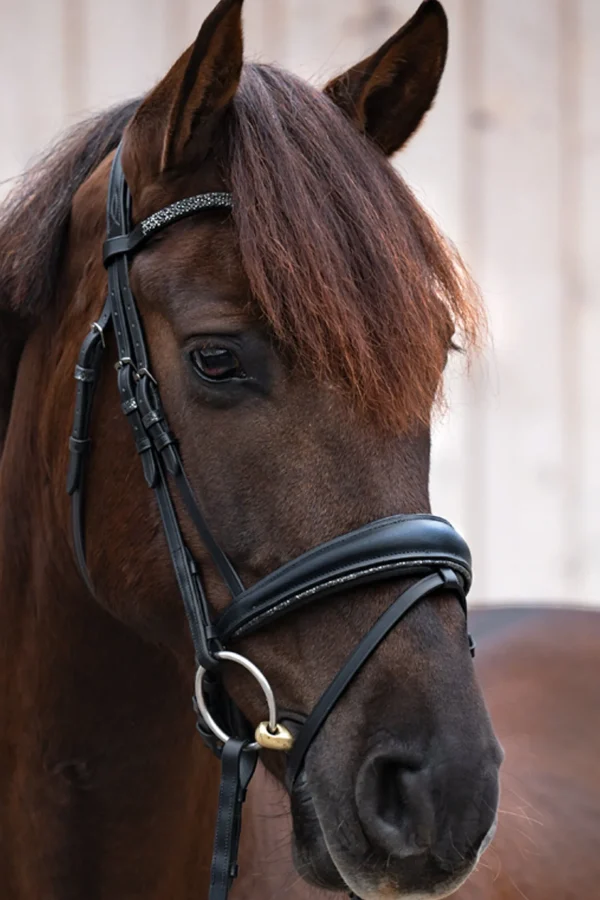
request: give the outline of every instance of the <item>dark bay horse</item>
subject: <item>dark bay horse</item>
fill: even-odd
[[[65,485],[75,398],[74,374],[84,384],[91,370],[75,365],[85,336],[106,335],[98,324],[108,290],[102,256],[109,177],[116,150],[133,200],[126,213],[136,223],[206,192],[233,198],[233,209],[207,211],[171,225],[144,245],[128,270],[162,404],[202,512],[245,585],[253,585],[287,561],[383,517],[427,518],[430,423],[455,333],[465,349],[475,344],[482,316],[478,295],[456,253],[439,233],[387,160],[413,135],[434,99],[447,55],[447,22],[438,0],[426,0],[408,23],[371,56],[318,91],[277,68],[242,63],[241,0],[220,0],[193,44],[147,96],[84,123],[29,171],[2,209],[0,228],[0,883],[2,900],[167,899],[206,896],[218,781],[217,764],[195,733],[190,701],[195,669],[191,640],[155,499],[148,489],[124,412],[138,416],[138,406],[121,406],[112,366],[104,364],[94,395],[84,525],[88,577],[81,574]],[[468,877],[494,833],[501,756],[469,654],[459,578],[450,569],[441,587],[413,608],[362,669],[320,730],[292,792],[295,864],[304,877],[331,890],[352,890],[362,897],[443,897]],[[356,584],[234,643],[270,680],[282,709],[306,714],[371,628],[413,584],[410,570],[374,584]],[[201,572],[212,613],[223,611],[231,598],[179,499],[174,504],[188,550],[178,564]],[[249,722],[264,718],[262,695],[236,670],[225,670],[225,689]],[[118,321],[106,338],[105,356],[131,375]],[[286,757],[265,751],[264,763],[281,781]],[[149,369],[136,367],[135,378],[148,384]]]
[[[506,754],[502,769],[498,827],[493,843],[467,882],[453,895],[458,900],[574,900],[597,897],[600,874],[600,612],[571,609],[514,608],[471,612],[471,627],[478,644],[476,667],[495,727]],[[307,886],[295,873],[289,851],[290,824],[285,813],[285,799],[278,785],[261,771],[251,788],[242,855],[243,874],[235,890],[235,900],[284,895],[289,900],[315,900],[326,895]]]

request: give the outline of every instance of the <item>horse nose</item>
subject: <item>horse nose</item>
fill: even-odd
[[[469,865],[475,861],[495,823],[498,799],[498,766],[492,753],[470,763],[464,759],[454,762],[420,759],[411,753],[387,751],[373,754],[366,758],[359,771],[355,793],[359,818],[365,835],[376,852],[385,853],[390,862],[435,860],[449,866]]]

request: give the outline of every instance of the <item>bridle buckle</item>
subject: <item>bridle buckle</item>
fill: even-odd
[[[155,386],[159,386],[158,385],[157,381],[148,369],[144,366],[143,366],[135,370],[134,376],[134,380],[138,382],[143,378],[141,377],[147,377]]]
[[[101,342],[103,348],[106,348],[106,345],[104,333],[104,328],[95,320],[91,325],[91,330],[99,334]]]
[[[134,370],[134,374],[137,370],[135,364],[130,357],[123,357],[118,360],[114,363],[114,367],[117,372],[126,367],[129,366]]]

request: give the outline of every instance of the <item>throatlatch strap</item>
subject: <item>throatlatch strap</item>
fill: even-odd
[[[208,900],[226,900],[230,887],[238,872],[237,860],[241,827],[242,810],[248,784],[254,772],[258,756],[258,752],[246,750],[249,741],[232,738],[224,744],[221,754],[221,780],[211,873],[209,896]]]
[[[100,372],[100,365],[105,342],[104,332],[111,322],[110,304],[107,300],[98,319],[91,327],[82,344],[74,374],[77,386],[72,431],[69,441],[69,465],[67,479],[67,492],[71,496],[74,550],[77,564],[82,577],[90,593],[94,595],[94,589],[87,567],[85,549],[84,487],[86,470],[86,463],[91,444],[90,434],[93,396]]]

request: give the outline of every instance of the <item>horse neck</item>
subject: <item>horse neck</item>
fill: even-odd
[[[217,763],[194,732],[190,685],[170,653],[141,639],[103,609],[87,594],[77,573],[67,536],[68,512],[63,481],[58,489],[38,446],[39,408],[44,372],[33,343],[22,359],[7,438],[0,464],[0,836],[0,880],[3,900],[106,898],[141,896],[154,900],[207,895],[211,836],[216,806]]]

